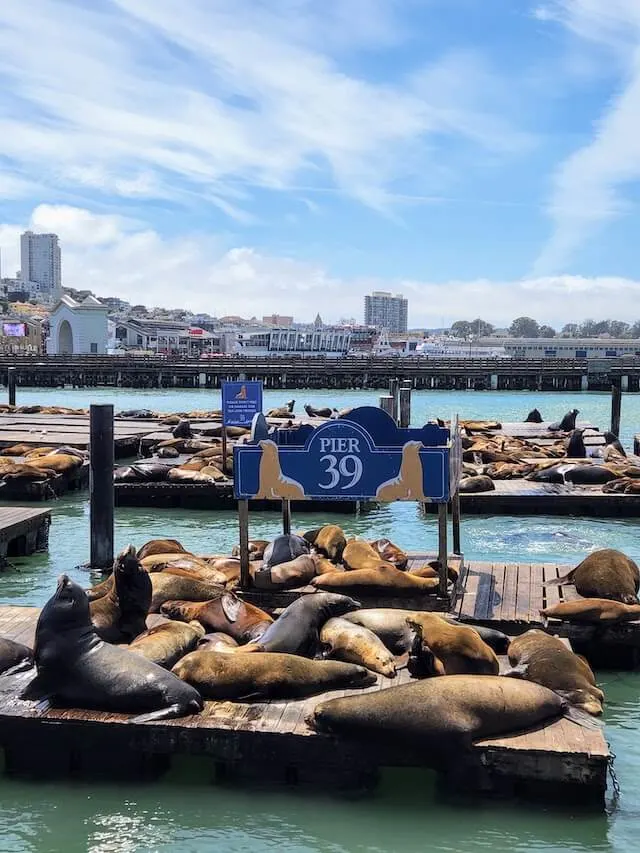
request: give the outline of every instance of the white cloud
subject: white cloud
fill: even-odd
[[[640,2],[636,0],[558,0],[549,10],[576,35],[605,49],[609,55],[608,73],[612,67],[612,56],[616,60],[619,76],[616,82],[616,91],[595,126],[595,132],[590,142],[576,151],[561,164],[556,173],[548,209],[553,225],[553,234],[540,255],[534,268],[536,273],[555,272],[564,268],[578,248],[604,223],[624,213],[628,208],[621,189],[640,179]]]
[[[56,230],[62,240],[64,281],[67,286],[92,289],[99,296],[116,296],[149,306],[182,307],[215,315],[236,314],[248,317],[275,313],[292,314],[300,321],[311,321],[318,311],[329,322],[344,316],[363,317],[363,295],[375,288],[405,293],[409,300],[412,326],[439,326],[443,317],[446,322],[480,316],[497,325],[508,325],[516,316],[531,315],[541,322],[559,326],[588,316],[631,320],[636,319],[639,281],[619,278],[564,276],[505,281],[483,279],[439,282],[366,277],[338,278],[320,265],[264,253],[250,247],[233,245],[217,235],[203,234],[167,238],[137,222],[67,206],[42,205],[34,210],[28,226],[40,231]],[[19,266],[18,244],[21,225],[0,223],[0,242],[5,270]]]

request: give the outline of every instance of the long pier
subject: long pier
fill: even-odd
[[[262,380],[266,389],[368,389],[387,388],[393,379],[409,381],[415,390],[531,390],[568,392],[594,390],[610,390],[612,384],[618,384],[622,391],[640,391],[640,359],[497,359],[435,358],[419,355],[401,357],[347,356],[341,358],[276,356],[266,357],[224,355],[207,359],[84,355],[80,356],[0,356],[0,381],[7,382],[7,367],[14,367],[17,386],[33,387],[219,388],[224,380]]]

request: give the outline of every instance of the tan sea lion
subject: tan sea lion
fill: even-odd
[[[142,561],[146,557],[158,554],[181,553],[187,553],[186,550],[178,540],[172,539],[154,539],[145,543],[138,551],[138,559]]]
[[[316,574],[316,565],[311,555],[300,555],[294,559],[283,563],[279,563],[271,568],[254,572],[254,584],[258,589],[291,588],[303,586],[309,583]]]
[[[83,460],[75,456],[64,454],[48,454],[32,459],[27,460],[25,464],[41,469],[53,470],[57,473],[64,473],[75,470],[83,464]]]
[[[146,629],[146,619],[151,602],[152,588],[150,577],[140,564],[136,556],[135,546],[131,545],[119,554],[114,562],[112,586],[106,594],[90,602],[89,607],[91,621],[96,632],[102,640],[112,643],[128,643]]]
[[[333,617],[324,624],[320,631],[320,641],[327,651],[327,655],[339,660],[360,665],[389,678],[396,678],[396,663],[394,657],[381,640],[369,629],[357,624],[342,617]]]
[[[153,592],[149,612],[157,613],[165,602],[173,600],[200,601],[207,601],[219,597],[225,593],[225,587],[211,584],[195,579],[177,576],[161,572],[149,575],[152,585]]]
[[[205,468],[208,464],[208,460],[202,458],[198,458],[194,457],[178,466],[180,470],[187,471],[193,471],[198,472]]]
[[[595,716],[601,715],[603,710],[604,693],[597,687],[594,675],[588,664],[566,647],[562,641],[540,630],[532,629],[513,639],[509,647],[508,656],[513,668],[504,674],[512,677],[521,678],[535,682],[549,688],[563,697],[575,707]]]
[[[343,531],[338,525],[325,525],[318,531],[313,543],[318,551],[334,562],[340,562],[347,541]]]
[[[177,600],[167,601],[160,610],[164,616],[186,622],[196,620],[209,632],[222,632],[232,637],[237,643],[242,644],[257,640],[274,621],[269,614],[225,591],[223,594],[208,601],[200,602]]]
[[[204,473],[200,470],[190,470],[180,467],[170,468],[166,478],[170,482],[185,482],[197,484],[214,484],[218,478]]]
[[[223,632],[213,632],[205,634],[198,646],[198,650],[209,651],[218,651],[227,652],[225,651],[239,648],[238,643],[229,635]]]
[[[299,698],[331,690],[372,686],[377,677],[364,667],[338,661],[323,661],[311,660],[288,654],[259,652],[249,655],[234,655],[205,651],[195,651],[185,657],[175,665],[172,671],[182,679],[196,688],[204,698],[214,700]]]
[[[539,611],[545,620],[551,618],[564,621],[593,624],[612,623],[635,621],[640,619],[640,604],[625,604],[621,602],[608,599],[596,598],[583,598],[570,601],[566,601]]]
[[[22,443],[21,444],[11,445],[10,447],[2,449],[2,454],[5,456],[24,456],[30,452],[33,448],[33,445]]]
[[[376,569],[383,561],[378,551],[372,547],[370,543],[360,539],[351,538],[347,542],[342,555],[342,562],[346,570],[367,569]]]
[[[280,467],[277,444],[270,440],[263,440],[258,443],[262,451],[259,467],[259,484],[255,499],[265,499],[270,500],[281,499],[300,500],[305,499],[304,491],[300,483],[284,475]]]
[[[113,571],[107,578],[85,591],[90,602],[94,601],[108,594],[114,587],[114,576]]]
[[[318,554],[312,554],[311,557],[313,559],[315,566],[317,575],[340,571],[345,571],[344,566],[334,564],[331,560]]]
[[[141,655],[166,669],[171,669],[183,656],[197,648],[199,641],[205,636],[205,630],[199,623],[194,621],[188,624],[180,622],[168,622],[157,625],[136,637],[128,646],[129,650]]]
[[[424,495],[423,476],[423,470],[419,452],[423,445],[420,441],[411,440],[405,443],[402,449],[401,463],[398,475],[382,483],[378,488],[376,494],[376,499],[385,502],[392,502],[398,500],[412,500],[425,502],[429,499]]]
[[[491,491],[495,490],[495,485],[493,481],[490,477],[483,475],[472,477],[467,477],[460,480],[458,487],[459,493],[474,493]]]
[[[615,600],[629,604],[639,603],[637,595],[640,584],[640,573],[636,563],[620,551],[608,548],[595,551],[590,554],[576,567],[562,577],[546,581],[546,585],[574,585],[578,593],[585,598],[602,598]]]
[[[250,560],[262,559],[266,548],[270,544],[268,540],[251,539],[248,544],[249,556]],[[239,557],[240,553],[240,545],[238,544],[232,548],[232,557]]]
[[[177,553],[172,552],[166,553],[160,553],[147,556],[140,558],[140,563],[147,571],[152,572],[160,571],[166,566],[172,562],[177,560],[190,558],[195,560],[195,556],[185,551]]]
[[[53,452],[57,448],[53,447],[37,447],[32,449],[27,453],[24,454],[25,460],[28,460],[43,456],[48,455]]]
[[[383,560],[390,563],[399,569],[406,569],[408,562],[408,555],[396,545],[386,538],[382,538],[370,542],[371,547],[378,553]]]
[[[408,571],[409,574],[425,578],[439,578],[439,570],[440,564],[438,560],[434,560],[425,565],[412,567]],[[456,583],[460,573],[454,564],[448,564],[447,571],[448,579],[454,583]]]
[[[319,575],[312,579],[311,584],[320,589],[340,591],[367,589],[371,591],[376,590],[392,591],[398,595],[409,595],[419,593],[437,592],[439,584],[438,579],[430,578],[423,578],[400,571],[390,564],[381,562],[377,569],[361,569],[344,572],[336,572]]]
[[[194,564],[187,561],[176,561],[168,564],[161,569],[162,573],[194,578],[209,584],[220,585],[224,586],[227,582],[226,576],[210,566]]]
[[[240,560],[235,558],[221,558],[214,561],[210,564],[214,569],[225,576],[227,583],[239,580],[240,576]],[[252,562],[258,562],[258,560]]]
[[[570,707],[562,697],[538,684],[495,676],[454,675],[422,680],[361,695],[329,700],[319,703],[306,721],[319,731],[362,738],[382,746],[399,744],[413,749],[425,750],[436,764],[450,765],[456,754],[470,749],[475,740],[526,730],[566,714]]]
[[[499,662],[493,650],[484,642],[473,628],[451,623],[434,614],[425,612],[417,612],[407,616],[407,624],[416,633],[409,661],[409,672],[416,677],[471,674],[484,675],[499,675]]]

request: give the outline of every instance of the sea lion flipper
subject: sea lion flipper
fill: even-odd
[[[129,718],[126,723],[141,723],[164,720],[184,716],[190,713],[191,709],[185,709],[184,705],[180,703],[176,703],[155,711],[139,715]],[[193,712],[197,713],[195,708]]]
[[[503,676],[508,677],[526,679],[528,672],[528,664],[524,663],[521,663],[515,666],[514,666],[502,673]]]
[[[590,714],[583,710],[574,706],[568,706],[564,713],[564,717],[570,721],[583,728],[593,731],[602,731],[604,724],[602,720],[595,718]],[[566,698],[562,691],[554,691],[564,698]]]
[[[565,575],[561,577],[545,580],[545,585],[548,586],[569,585],[573,583],[573,577],[575,570],[574,568]]]
[[[22,691],[19,696],[20,699],[37,701],[48,699],[51,694],[51,690],[49,688],[40,676],[36,675]]]
[[[241,606],[241,602],[234,596],[226,592],[221,599],[221,605],[226,618],[232,623],[237,620]]]

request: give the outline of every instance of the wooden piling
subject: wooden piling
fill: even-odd
[[[451,500],[452,510],[453,543],[453,550],[454,554],[462,554],[461,545],[460,522],[460,495],[457,489]]]
[[[621,410],[622,392],[620,383],[616,381],[611,387],[611,432],[617,437],[619,436],[620,428]]]
[[[286,499],[282,499],[282,521],[283,533],[287,535],[291,534],[291,505],[290,500]]]
[[[114,409],[112,404],[92,405],[90,408],[90,566],[95,569],[110,569],[113,564],[114,552],[114,425],[113,419]]]
[[[440,577],[439,595],[446,597],[448,589],[448,557],[447,534],[447,503],[440,503],[438,506],[438,557]]]
[[[411,420],[411,383],[404,381],[399,391],[399,426],[402,428],[408,428]]]
[[[248,528],[249,524],[249,505],[248,500],[238,500],[239,537],[240,555],[240,584],[242,589],[249,589],[251,580],[249,570],[249,532]]]
[[[381,395],[379,399],[379,405],[381,409],[387,413],[390,417],[394,418],[393,407],[393,397],[389,395]]]
[[[228,449],[227,432],[225,424],[223,422],[221,430],[221,437],[222,467],[222,471],[225,475],[229,475],[227,455]]]
[[[389,393],[392,399],[392,412],[391,414],[395,422],[398,423],[399,415],[399,393],[400,383],[398,379],[391,379]]]
[[[7,379],[8,397],[8,401],[10,406],[16,406],[16,371],[15,367],[9,367],[7,371]]]

